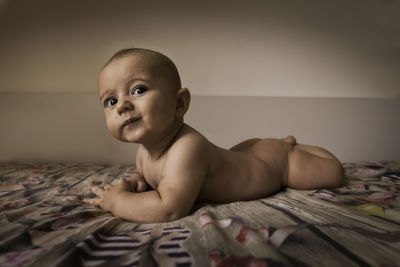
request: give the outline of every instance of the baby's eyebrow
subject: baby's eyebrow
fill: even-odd
[[[140,78],[134,77],[130,79],[127,84],[129,85],[135,82],[144,82],[152,84],[151,83],[151,81],[147,79],[143,78]]]

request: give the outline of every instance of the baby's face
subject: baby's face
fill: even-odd
[[[139,143],[149,143],[156,142],[160,139],[173,127],[175,127],[177,118],[175,111],[176,103],[175,90],[171,88],[170,82],[166,78],[165,72],[160,65],[155,63],[154,59],[141,54],[133,54],[112,61],[100,72],[98,83],[100,100],[104,109],[107,126],[112,135],[121,141]]]

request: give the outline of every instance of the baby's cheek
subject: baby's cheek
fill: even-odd
[[[119,139],[121,138],[118,125],[113,121],[112,120],[108,120],[106,121],[107,127],[109,131],[115,138]]]

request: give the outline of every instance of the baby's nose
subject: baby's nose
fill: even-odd
[[[117,104],[117,109],[119,114],[121,114],[127,111],[130,111],[134,109],[134,107],[133,103],[129,101],[129,100],[125,98],[121,98]]]

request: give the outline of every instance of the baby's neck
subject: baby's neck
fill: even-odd
[[[176,123],[176,124],[162,139],[157,141],[157,142],[149,144],[141,144],[145,149],[152,160],[157,160],[163,156],[173,144],[176,140],[185,124],[184,125],[183,121],[180,121]]]

